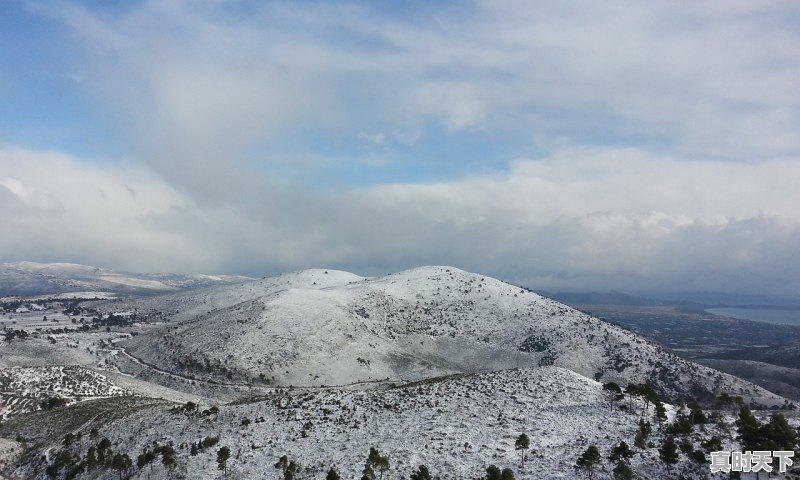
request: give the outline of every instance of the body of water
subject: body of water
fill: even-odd
[[[713,308],[705,310],[712,314],[740,319],[749,320],[767,323],[800,326],[800,310],[759,309],[726,307],[724,308]]]

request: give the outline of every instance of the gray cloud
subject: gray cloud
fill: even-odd
[[[686,155],[732,159],[777,158],[798,152],[800,94],[795,87],[800,71],[800,36],[793,20],[800,17],[800,7],[793,3],[726,2],[724,10],[706,2],[689,7],[669,2],[578,2],[572,3],[480,2],[463,11],[441,10],[415,23],[397,20],[358,5],[263,4],[245,17],[226,18],[212,3],[152,1],[116,17],[100,16],[69,4],[53,12],[76,31],[89,48],[88,62],[81,62],[89,88],[118,112],[155,168],[188,183],[201,174],[224,175],[226,161],[239,160],[255,145],[282,145],[297,152],[308,138],[298,132],[324,132],[356,139],[366,130],[375,135],[375,127],[414,134],[433,121],[449,131],[526,131],[544,145],[585,144],[587,137],[614,143],[620,137],[650,141]],[[281,148],[265,148],[259,162],[282,162]],[[191,166],[197,175],[188,177],[184,170]]]
[[[542,288],[697,289],[797,295],[800,271],[794,252],[800,244],[800,118],[798,5],[793,2],[747,2],[677,4],[673,2],[476,2],[461,10],[443,6],[412,21],[388,16],[362,5],[261,3],[243,16],[220,11],[218,2],[149,2],[117,14],[98,14],[67,2],[41,7],[75,32],[82,54],[71,63],[87,94],[112,115],[132,147],[129,160],[99,163],[60,154],[21,149],[0,149],[0,214],[8,233],[0,236],[0,260],[29,259],[71,261],[136,270],[263,274],[326,265],[372,274],[423,264],[450,264]],[[332,172],[412,161],[434,134],[447,140],[481,137],[499,152],[511,141],[522,159],[507,158],[492,172],[454,168],[459,174],[447,180],[401,183],[385,177],[367,187],[322,188],[307,180]],[[338,155],[314,144],[321,137],[360,147]],[[390,155],[399,146],[410,149],[406,159]],[[442,159],[458,165],[466,159]]]
[[[789,162],[741,164],[719,177],[720,162],[691,162],[653,157],[637,150],[566,151],[547,159],[518,161],[508,173],[469,177],[436,184],[400,184],[326,193],[288,189],[245,193],[225,205],[199,202],[166,183],[149,168],[129,165],[96,166],[66,156],[26,151],[0,151],[0,171],[15,171],[17,183],[32,191],[46,191],[64,207],[58,217],[6,218],[7,232],[0,245],[6,261],[24,251],[30,258],[99,263],[130,269],[249,273],[257,275],[313,266],[337,267],[375,274],[426,263],[450,264],[542,288],[709,289],[794,295],[800,285],[800,265],[793,253],[800,241],[800,193],[793,187],[800,176],[800,164]],[[102,201],[98,193],[100,186],[107,194]],[[133,198],[128,187],[140,192]]]

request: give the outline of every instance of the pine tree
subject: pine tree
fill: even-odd
[[[747,406],[743,406],[740,410],[736,423],[740,441],[744,450],[757,450],[759,447],[759,435],[760,425],[758,421]]]
[[[639,395],[639,390],[638,385],[634,384],[630,384],[625,388],[624,393],[629,396],[629,410],[633,413],[633,397]]]
[[[338,472],[332,467],[331,467],[328,472],[326,478],[326,480],[340,480],[340,476]],[[414,480],[413,478],[412,476],[412,480]]]
[[[432,478],[428,468],[426,465],[420,465],[416,471],[411,473],[410,480],[431,480]]]
[[[646,384],[640,384],[637,389],[640,396],[644,398],[644,403],[642,411],[642,417],[646,413],[650,403],[655,403],[660,401],[656,392],[650,385]]]
[[[783,415],[779,413],[773,413],[768,423],[763,428],[764,432],[763,436],[767,439],[770,444],[766,449],[773,450],[793,450],[798,443],[798,439],[795,431],[791,428]]]
[[[694,446],[689,438],[684,437],[680,442],[678,445],[680,451],[687,455],[689,455],[694,450]]]
[[[673,437],[669,436],[664,442],[659,450],[659,455],[660,459],[664,462],[667,467],[668,473],[672,472],[670,466],[677,463],[679,459],[678,447]]]
[[[617,446],[612,449],[609,459],[616,462],[622,459],[626,460],[632,457],[634,453],[629,447],[626,442],[622,441]]]
[[[530,441],[528,436],[523,432],[517,439],[515,443],[515,449],[520,450],[521,452],[521,469],[524,470],[524,466],[525,450],[530,447]]]
[[[88,449],[86,456],[86,462],[88,470],[93,470],[99,464],[97,457],[96,451],[96,447],[93,446]]]
[[[289,459],[287,455],[282,455],[279,459],[274,465],[275,468],[282,470],[283,476],[285,480],[290,480],[294,479],[297,471],[299,471],[300,467],[295,461]]]
[[[623,396],[622,390],[618,384],[614,382],[610,382],[603,385],[603,389],[605,392],[610,404],[610,410],[613,411],[614,402],[620,400],[624,399],[624,394]]]
[[[689,419],[693,425],[704,424],[708,423],[708,419],[702,409],[700,405],[697,401],[693,401],[688,404],[690,410],[689,415]]]
[[[225,475],[227,476],[227,462],[230,457],[231,453],[229,447],[225,446],[220,448],[217,453],[217,461],[219,470],[223,470]]]
[[[388,456],[381,456],[378,462],[377,466],[380,473],[380,475],[379,479],[382,480],[383,478],[383,474],[390,469],[390,464]]]
[[[372,465],[377,465],[380,460],[380,454],[377,448],[370,448],[370,453],[369,451],[367,462]]]
[[[176,468],[177,464],[176,460],[174,456],[175,455],[170,455],[162,454],[162,463],[169,471],[173,471]]]
[[[275,463],[274,466],[277,469],[284,469],[288,466],[289,462],[288,457],[287,455],[284,455],[279,458],[278,462]]]
[[[588,473],[589,480],[593,479],[594,468],[602,462],[602,458],[596,446],[593,445],[588,447],[586,451],[579,457],[575,465],[575,469],[584,470]]]
[[[97,450],[105,450],[109,449],[112,445],[109,439],[104,437],[98,444],[97,448],[99,449]]]
[[[502,472],[499,467],[494,465],[490,465],[486,470],[486,475],[485,480],[502,480]]]
[[[643,449],[647,448],[647,439],[651,432],[652,428],[649,422],[646,422],[642,419],[640,419],[638,424],[639,428],[638,429],[635,437],[634,444],[637,448]]]
[[[162,456],[162,463],[166,464],[171,464],[173,469],[177,465],[175,457],[176,452],[172,446],[168,445],[164,445],[154,449],[155,453],[160,453]]]
[[[665,407],[663,403],[660,400],[654,403],[655,409],[654,417],[657,422],[659,426],[659,431],[662,431],[664,422],[667,420],[667,415]]]
[[[132,462],[130,458],[127,454],[121,454],[117,453],[113,457],[111,466],[113,470],[119,471],[119,478],[122,479],[122,472],[128,469],[132,466]]]
[[[377,468],[380,473],[380,477],[382,480],[383,473],[389,469],[390,465],[388,456],[381,456],[377,448],[371,448],[363,471],[362,472],[362,480],[375,480],[375,469]]]
[[[376,476],[372,467],[370,464],[366,464],[363,470],[362,471],[362,475],[361,480],[375,480]]]
[[[515,477],[513,471],[509,468],[504,468],[501,473],[501,480],[515,480]]]
[[[284,480],[294,480],[297,472],[300,468],[296,462],[291,460],[283,471]]]
[[[624,458],[620,458],[616,466],[613,470],[613,475],[615,480],[631,480],[633,477],[633,472],[628,461]]]

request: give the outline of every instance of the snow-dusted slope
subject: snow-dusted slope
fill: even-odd
[[[768,404],[783,404],[783,399],[734,377],[682,360],[632,333],[515,286],[450,267],[423,267],[375,279],[364,279],[341,272],[306,271],[247,284],[153,298],[152,309],[185,305],[191,313],[174,315],[173,322],[125,342],[128,352],[146,363],[182,375],[225,382],[305,386],[337,386],[380,381],[405,382],[454,373],[484,372],[510,368],[554,365],[565,368],[584,376],[623,384],[651,382],[669,397],[688,396],[696,399],[726,391]],[[150,299],[141,299],[138,307],[145,310]]]
[[[140,317],[151,320],[169,320],[173,322],[194,319],[213,312],[221,312],[228,308],[241,305],[252,300],[267,297],[293,289],[308,290],[315,290],[332,287],[344,286],[366,280],[352,273],[335,270],[311,269],[302,271],[287,273],[268,278],[232,283],[228,285],[217,285],[183,291],[171,294],[155,296],[122,298],[94,305],[98,309],[109,313],[117,311],[134,311]]]
[[[343,478],[359,478],[369,448],[376,447],[389,457],[391,468],[383,478],[406,478],[420,463],[429,466],[434,478],[460,480],[479,477],[490,464],[512,468],[519,479],[585,478],[573,469],[576,458],[590,445],[597,445],[604,457],[622,440],[632,446],[641,404],[636,400],[636,414],[609,409],[600,384],[561,368],[548,367],[462,376],[389,390],[345,391],[337,390],[276,392],[259,401],[246,404],[221,406],[218,414],[207,416],[175,414],[162,405],[140,410],[100,427],[99,436],[87,435],[92,423],[83,425],[83,437],[68,448],[73,454],[82,455],[102,437],[110,438],[114,452],[127,453],[133,459],[156,443],[175,446],[177,465],[171,476],[158,459],[151,465],[129,471],[136,478],[222,478],[216,467],[216,450],[225,445],[233,453],[228,463],[228,478],[252,479],[283,477],[272,465],[284,454],[301,465],[298,480],[323,479],[329,467],[336,467]],[[638,479],[668,478],[655,448],[640,450],[631,462]],[[520,467],[520,452],[515,449],[515,438],[525,432],[531,439],[525,470]],[[684,455],[674,469],[691,475],[707,470],[707,465],[693,465]],[[218,437],[218,443],[193,455],[188,447],[207,437]],[[78,478],[114,478],[115,473],[107,469],[95,471]],[[60,447],[58,439],[50,439],[48,444],[36,445],[37,450],[52,447],[52,457]],[[12,472],[22,478],[31,474],[31,462]],[[605,460],[599,469],[605,477],[610,475],[611,463]],[[652,439],[660,444],[660,434],[654,431]]]
[[[0,419],[41,409],[40,403],[51,398],[59,398],[69,403],[90,398],[129,395],[130,393],[109,381],[105,376],[94,371],[80,367],[48,366],[44,367],[12,367],[0,370]]]
[[[196,287],[227,284],[251,280],[247,277],[233,276],[188,275],[170,274],[140,274],[116,271],[78,264],[64,263],[15,262],[0,264],[0,296],[25,296],[64,293],[69,292],[109,292],[131,294],[161,293]]]

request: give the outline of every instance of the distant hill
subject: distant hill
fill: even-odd
[[[619,305],[642,306],[656,306],[665,305],[666,302],[622,292],[614,291],[608,292],[560,292],[554,293],[546,292],[542,292],[545,296],[566,304],[573,305]]]
[[[796,369],[800,366],[800,345],[794,344],[785,346],[769,347],[757,347],[733,351],[725,352],[709,358],[715,358],[729,360],[745,360],[756,361],[789,368]]]
[[[0,264],[0,297],[9,296],[28,296],[80,292],[99,292],[143,295],[179,291],[184,289],[243,282],[253,280],[248,277],[223,275],[219,276],[205,275],[161,274],[143,274],[124,272],[77,264],[63,263],[14,262]]]
[[[680,306],[693,311],[701,311],[706,308],[715,307],[760,308],[789,309],[800,309],[800,300],[772,297],[760,295],[736,294],[709,292],[687,292],[634,294],[616,291],[600,292],[548,292],[542,291],[542,295],[570,305],[607,305],[630,306]]]
[[[782,403],[783,399],[739,379],[683,360],[637,335],[529,291],[497,280],[450,267],[422,267],[370,280],[340,271],[309,270],[237,285],[219,286],[161,296],[108,302],[107,309],[137,311],[140,317],[167,322],[121,344],[140,362],[188,377],[230,383],[312,387],[414,381],[447,374],[485,372],[513,368],[556,366],[605,382],[655,384],[666,397],[710,398],[720,392],[733,392],[763,403]]]
[[[714,292],[674,292],[670,293],[647,294],[650,297],[671,304],[689,303],[710,306],[752,307],[763,308],[766,306],[779,307],[796,307],[800,306],[800,299],[783,298],[764,295],[758,295],[737,293],[737,294]]]

